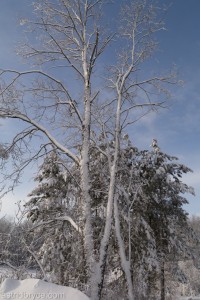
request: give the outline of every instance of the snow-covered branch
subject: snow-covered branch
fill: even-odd
[[[52,143],[52,144],[64,153],[69,157],[75,162],[79,165],[79,161],[78,157],[65,147],[54,138],[47,129],[46,129],[41,125],[32,119],[31,119],[27,116],[23,114],[15,112],[12,112],[0,109],[0,117],[4,117],[18,119],[23,121],[34,126],[34,127],[40,131],[45,134],[45,135]]]
[[[54,219],[45,221],[44,222],[40,222],[32,227],[30,230],[31,231],[32,231],[39,227],[48,225],[55,222],[60,221],[66,221],[70,223],[76,230],[78,232],[82,235],[82,230],[80,228],[74,221],[71,217],[67,216],[63,216],[59,217],[55,217]]]

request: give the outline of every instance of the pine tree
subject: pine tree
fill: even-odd
[[[142,185],[141,192],[134,205],[133,208],[134,213],[139,210],[139,215],[145,225],[141,224],[144,229],[147,239],[151,240],[151,246],[153,240],[154,254],[156,249],[156,254],[158,266],[157,273],[160,280],[160,285],[161,299],[165,299],[165,264],[169,262],[172,257],[172,253],[176,253],[173,263],[178,266],[175,262],[186,254],[191,255],[190,249],[188,246],[188,241],[190,234],[190,229],[187,222],[187,213],[183,210],[183,205],[188,203],[185,197],[186,193],[194,193],[193,189],[182,182],[182,175],[191,171],[189,168],[177,162],[177,158],[161,152],[156,143],[153,151],[143,151],[139,153],[140,157],[138,164],[138,171]],[[147,257],[146,261],[151,261],[151,257]],[[171,270],[171,276],[173,276],[173,270]],[[146,275],[148,272],[144,271]],[[185,280],[184,275],[183,276],[183,280]]]
[[[194,194],[193,189],[182,182],[182,175],[192,171],[189,168],[179,163],[177,158],[166,154],[160,151],[156,141],[154,142],[153,151],[145,150],[141,151],[134,147],[125,135],[125,139],[121,142],[120,159],[117,176],[115,193],[117,200],[119,214],[121,237],[124,244],[124,253],[126,257],[126,261],[130,263],[130,267],[134,284],[134,290],[135,294],[138,299],[145,299],[159,291],[165,294],[165,286],[164,284],[165,276],[163,267],[167,266],[173,261],[174,268],[169,269],[171,276],[176,280],[181,280],[175,274],[182,274],[182,279],[183,283],[186,278],[176,262],[184,257],[192,256],[192,252],[188,242],[191,237],[191,231],[187,221],[187,215],[182,206],[187,203],[186,194],[189,193]],[[119,249],[120,245],[114,229],[111,235],[113,256],[109,258],[109,262],[120,275],[117,284],[122,290],[125,283],[124,273],[120,263]],[[104,164],[103,178],[104,182],[102,190],[106,190],[106,176],[107,172]],[[101,164],[100,159],[94,162],[100,171]],[[110,151],[112,152],[113,142],[110,142]],[[160,284],[158,284],[158,278],[160,278]]]
[[[73,190],[69,188],[73,185],[73,179],[67,174],[65,169],[64,171],[62,162],[54,150],[45,158],[43,163],[40,168],[39,174],[36,176],[35,181],[38,182],[38,186],[30,193],[30,199],[25,205],[28,212],[27,217],[33,224],[32,230],[35,235],[35,241],[34,246],[38,252],[38,258],[49,280],[59,284],[68,285],[70,280],[75,280],[78,275],[74,273],[74,265],[80,264],[80,254],[78,249],[82,250],[78,235],[74,233],[75,229],[67,221],[66,216],[68,217],[72,215],[75,217],[77,212],[77,198],[74,197]]]

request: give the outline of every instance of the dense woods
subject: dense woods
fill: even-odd
[[[185,193],[193,193],[193,189],[182,182],[182,174],[192,171],[178,162],[177,158],[162,153],[154,139],[152,150],[137,150],[125,136],[122,144],[118,175],[116,179],[118,190],[118,205],[114,207],[114,222],[112,226],[108,252],[105,264],[102,298],[107,297],[121,299],[126,296],[126,275],[122,265],[127,258],[130,262],[130,272],[133,283],[133,289],[137,299],[150,299],[156,297],[163,299],[171,299],[166,295],[175,296],[179,287],[180,294],[184,288],[184,292],[199,291],[199,285],[196,281],[198,276],[199,256],[199,245],[198,218],[189,219],[182,206],[187,202]],[[27,274],[28,269],[36,269],[39,276],[45,280],[63,285],[75,287],[88,293],[87,278],[87,266],[83,240],[82,215],[80,203],[80,179],[76,164],[66,164],[54,149],[45,158],[35,179],[36,187],[29,195],[29,201],[24,205],[23,214],[25,219],[17,225],[5,219],[1,219],[1,263],[12,267],[15,274],[19,279]],[[104,156],[99,156],[95,147],[91,153],[91,173],[93,179],[91,185],[92,201],[92,225],[94,229],[93,238],[95,242],[95,251],[98,253],[106,211],[106,191],[109,186],[109,167]],[[114,143],[110,142],[110,152],[114,151]],[[187,265],[193,270],[189,272]],[[106,148],[103,143],[100,148]]]

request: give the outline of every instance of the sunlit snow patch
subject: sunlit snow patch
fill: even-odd
[[[17,300],[20,299],[27,300],[25,299],[32,300],[36,300],[40,299],[47,300],[53,299],[60,300],[90,300],[87,296],[78,290],[74,289],[74,288],[62,286],[51,283],[46,282],[38,279],[29,279],[21,280],[9,279],[5,279],[3,283],[1,284],[0,289],[0,300],[13,299]]]

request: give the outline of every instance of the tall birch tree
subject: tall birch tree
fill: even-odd
[[[174,74],[147,76],[140,71],[144,62],[151,57],[155,49],[154,33],[163,29],[163,24],[160,18],[160,9],[151,1],[139,0],[126,2],[122,8],[116,25],[106,29],[106,9],[110,5],[102,0],[95,1],[91,0],[38,0],[33,3],[33,20],[21,19],[21,25],[27,26],[27,40],[20,48],[18,52],[31,66],[26,70],[1,70],[0,94],[1,98],[0,109],[0,117],[20,120],[22,124],[19,130],[5,150],[13,159],[14,172],[6,177],[14,180],[14,185],[18,182],[21,173],[31,162],[39,159],[54,148],[70,163],[76,165],[79,171],[82,215],[81,231],[83,231],[89,294],[93,300],[101,299],[112,225],[115,218],[116,235],[119,245],[122,268],[126,276],[128,300],[134,299],[134,295],[130,269],[130,260],[126,258],[123,240],[120,232],[118,212],[118,189],[116,180],[120,158],[120,142],[125,130],[150,111],[162,106],[167,94],[166,84],[175,83]],[[90,170],[92,148],[96,148],[101,156],[106,158],[109,169],[109,183],[106,192],[106,206],[104,218],[104,228],[98,250],[94,244],[94,229],[92,225],[92,207],[91,174]],[[111,64],[107,63],[106,55],[111,58]],[[101,142],[108,146],[102,149]],[[112,142],[112,151],[109,150]]]

